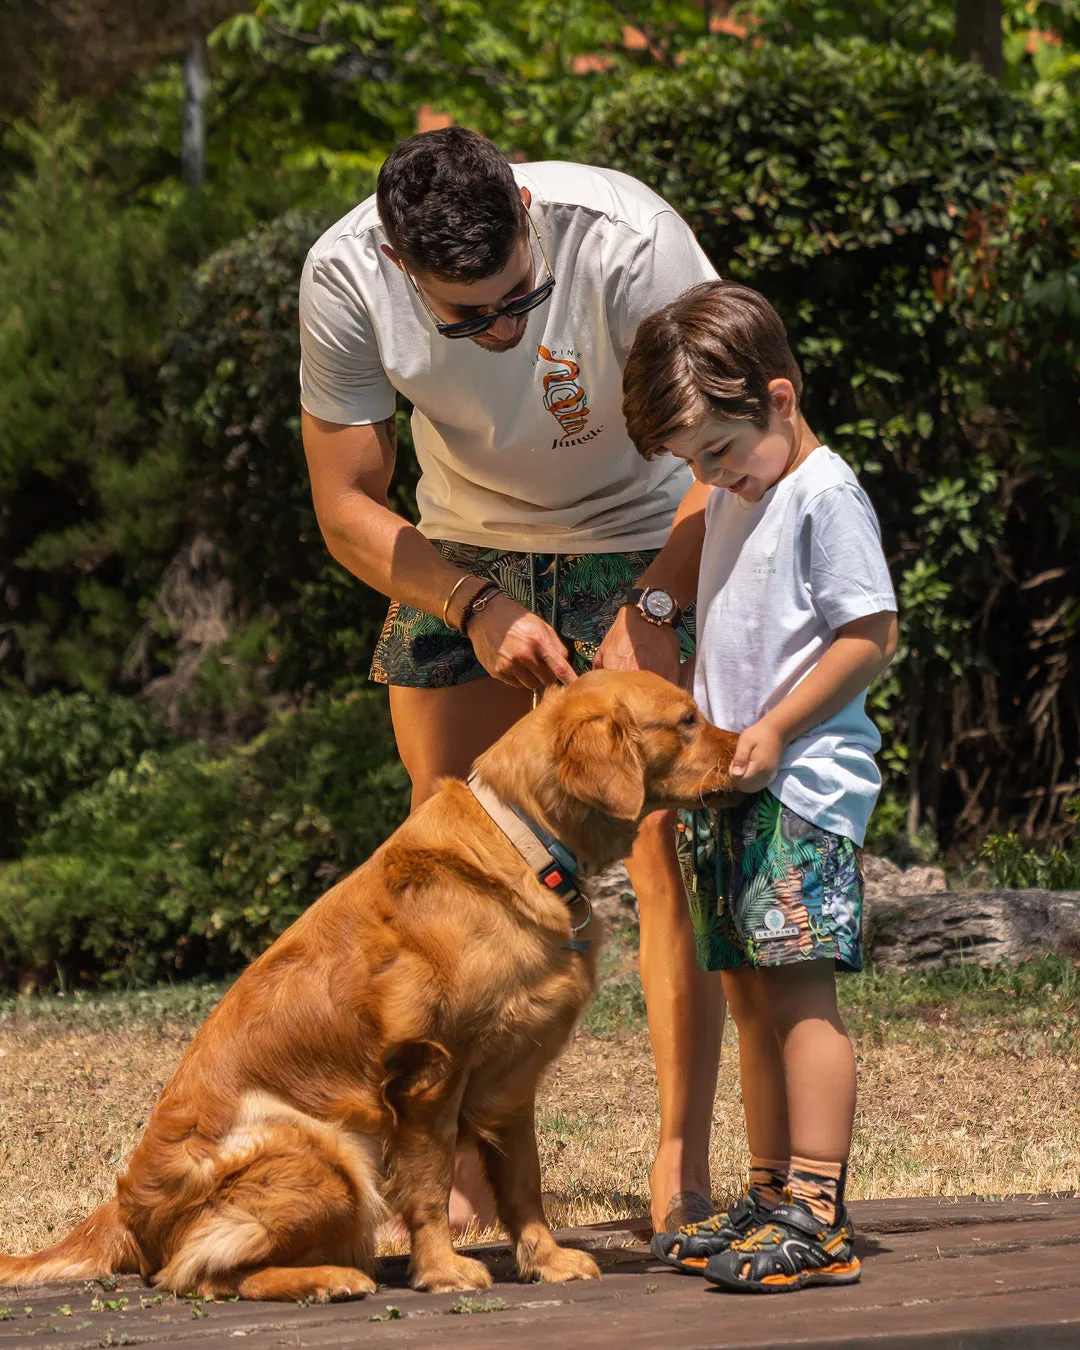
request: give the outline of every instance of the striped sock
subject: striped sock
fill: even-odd
[[[826,1225],[834,1226],[843,1207],[847,1163],[820,1161],[793,1155],[785,1184],[792,1201],[800,1203]]]
[[[752,1191],[763,1205],[772,1209],[783,1201],[783,1191],[788,1182],[789,1162],[751,1156],[748,1189]]]

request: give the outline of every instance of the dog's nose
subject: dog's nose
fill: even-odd
[[[736,733],[709,725],[706,733],[709,739],[709,756],[715,759],[715,772],[721,791],[732,787],[730,769],[739,737]]]

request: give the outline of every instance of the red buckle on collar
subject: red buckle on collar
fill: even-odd
[[[556,889],[564,884],[564,879],[561,873],[555,868],[550,868],[541,878],[545,885],[552,889]]]

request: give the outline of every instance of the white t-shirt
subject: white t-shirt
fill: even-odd
[[[544,552],[629,551],[663,546],[675,509],[691,482],[686,464],[667,456],[648,462],[635,453],[622,416],[622,371],[640,321],[692,285],[717,276],[685,222],[655,193],[624,173],[568,163],[552,162],[514,166],[515,178],[532,193],[531,212],[557,281],[549,301],[529,313],[525,335],[516,348],[497,354],[438,334],[408,279],[379,248],[386,240],[372,196],[324,233],[310,251],[300,284],[301,402],[310,414],[333,423],[369,424],[393,415],[396,389],[412,401],[414,442],[422,476],[416,493],[424,535],[483,546]],[[531,233],[538,285],[547,272]]]
[[[698,649],[695,672],[695,695],[704,714],[716,725],[742,732],[784,699],[819,662],[838,628],[861,617],[897,608],[874,509],[850,467],[827,447],[820,447],[753,505],[722,489],[713,490],[706,505],[706,529],[697,594]],[[882,782],[874,757],[881,737],[865,710],[865,693],[861,693],[840,711],[795,739],[787,748],[769,790],[802,818],[861,844]]]

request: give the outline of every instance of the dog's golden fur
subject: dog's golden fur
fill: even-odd
[[[567,948],[571,921],[565,902],[541,884],[464,784],[451,779],[366,862],[321,898],[243,973],[203,1025],[162,1095],[112,1199],[50,1250],[23,1257],[0,1256],[0,1285],[140,1272],[144,1279],[173,1292],[279,1299],[371,1293],[376,1232],[390,1202],[410,1230],[414,1284],[432,1290],[472,1289],[491,1284],[487,1267],[454,1251],[446,1216],[455,1149],[461,1135],[476,1139],[523,1277],[558,1281],[599,1275],[588,1254],[558,1247],[543,1216],[533,1116],[537,1078],[562,1048],[594,988],[596,945],[585,955]],[[704,723],[689,696],[654,675],[597,672],[549,696],[477,761],[477,772],[504,801],[520,807],[565,842],[589,874],[628,854],[642,815],[660,807],[695,805],[731,788],[728,770],[736,738]]]

